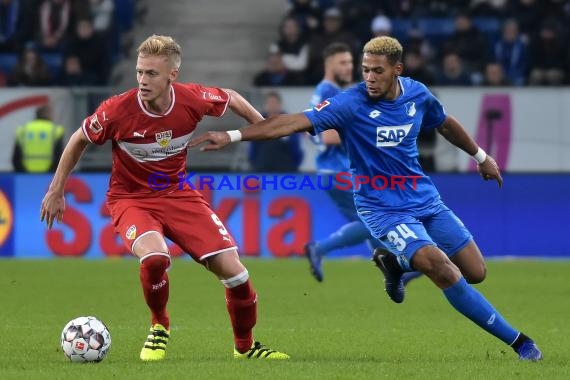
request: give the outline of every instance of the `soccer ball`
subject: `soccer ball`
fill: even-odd
[[[104,323],[97,318],[92,316],[84,316],[73,319],[66,324],[61,334],[61,347],[66,357],[73,362],[100,362],[105,358],[109,351],[111,344],[111,338],[110,333]]]

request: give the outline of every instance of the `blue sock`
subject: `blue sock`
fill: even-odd
[[[355,221],[344,225],[338,230],[325,239],[317,242],[316,248],[320,254],[324,255],[333,250],[343,247],[356,245],[365,241],[366,239],[371,238],[369,230],[365,227],[363,223],[359,221]]]
[[[482,328],[498,338],[510,346],[516,339],[519,332],[511,327],[505,320],[485,298],[462,277],[457,283],[448,288],[443,290],[444,294],[452,306],[457,310]]]

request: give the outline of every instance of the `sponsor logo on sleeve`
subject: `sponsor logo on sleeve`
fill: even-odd
[[[211,93],[206,91],[202,91],[203,97],[204,99],[208,100],[219,101],[223,101],[223,100],[222,96],[214,94]]]
[[[102,132],[103,128],[103,125],[99,122],[97,114],[94,114],[90,119],[89,124],[89,128],[94,134],[98,134]]]
[[[135,239],[137,231],[135,225],[131,225],[126,232],[125,235],[128,240],[132,240]]]
[[[319,112],[326,107],[330,105],[330,102],[327,100],[325,100],[315,106],[314,109]]]

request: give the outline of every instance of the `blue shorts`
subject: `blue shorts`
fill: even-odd
[[[378,238],[389,251],[396,255],[400,264],[405,271],[413,270],[410,263],[414,254],[422,247],[428,245],[434,245],[440,248],[448,257],[452,257],[469,243],[473,238],[460,219],[444,204],[440,203],[417,215],[410,213],[397,213],[363,212],[360,216],[374,237]]]

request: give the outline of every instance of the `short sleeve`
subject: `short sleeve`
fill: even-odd
[[[204,114],[210,116],[217,117],[221,117],[225,112],[228,106],[230,99],[230,94],[220,88],[212,87],[207,87],[199,86],[198,89],[202,101],[204,102],[205,110]]]
[[[112,123],[113,113],[110,100],[107,100],[102,103],[93,114],[84,119],[82,125],[82,129],[89,141],[95,144],[100,145],[104,144],[113,134],[114,123]]]
[[[326,130],[333,129],[341,132],[345,125],[348,125],[353,116],[348,106],[349,102],[346,95],[343,93],[332,98],[326,99],[312,108],[304,111],[304,113],[310,121],[313,127],[313,131],[308,132],[313,135],[321,133]]]
[[[427,96],[425,104],[425,109],[424,116],[422,124],[422,129],[431,129],[439,127],[445,121],[446,115],[445,109],[438,99],[426,88],[425,90]]]

